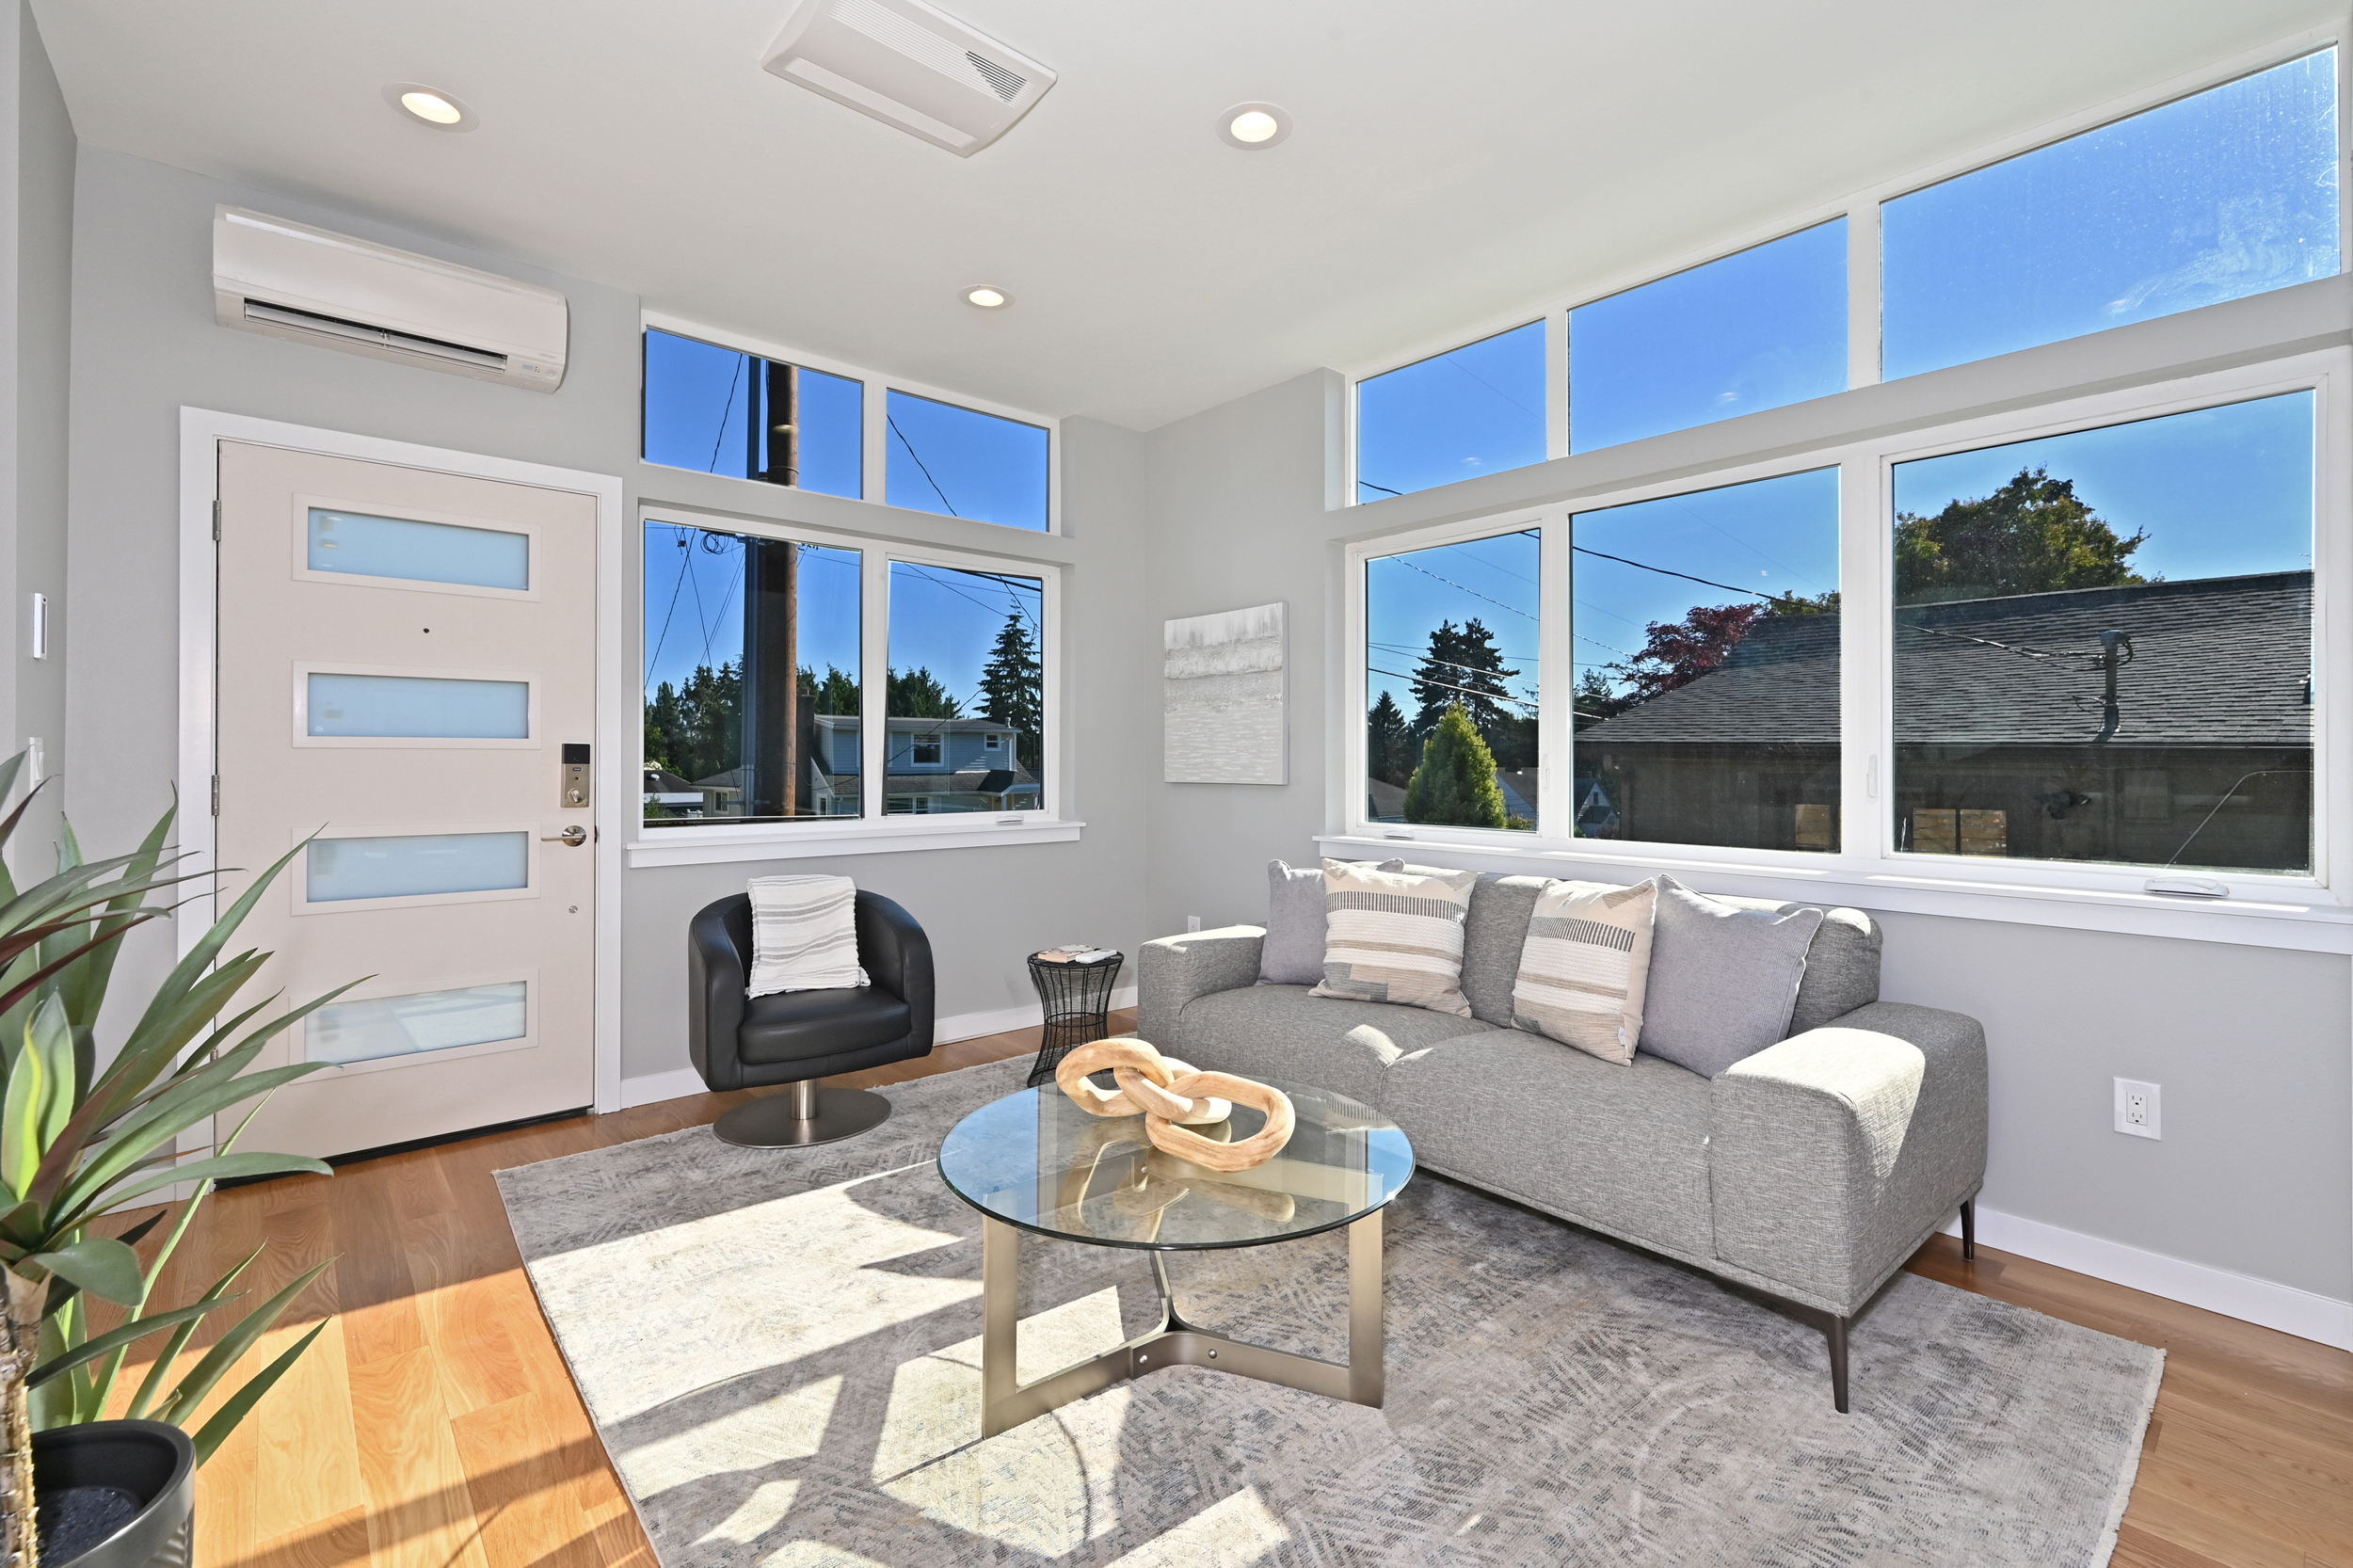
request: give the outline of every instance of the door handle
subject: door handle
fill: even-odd
[[[587,841],[587,830],[578,824],[568,827],[560,836],[543,836],[540,841],[549,842],[560,842],[571,847],[580,847]]]

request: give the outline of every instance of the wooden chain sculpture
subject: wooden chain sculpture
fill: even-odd
[[[1261,1164],[1282,1150],[1294,1131],[1294,1110],[1287,1096],[1271,1086],[1224,1073],[1197,1071],[1188,1064],[1163,1057],[1146,1041],[1114,1037],[1080,1047],[1064,1057],[1054,1072],[1058,1087],[1082,1109],[1099,1116],[1144,1115],[1146,1136],[1159,1150],[1210,1170],[1230,1174]],[[1254,1106],[1266,1113],[1266,1125],[1255,1135],[1236,1143],[1215,1142],[1180,1125],[1223,1122],[1230,1112],[1230,1101]],[[1109,1092],[1089,1081],[1088,1074],[1106,1069],[1112,1070],[1119,1089]]]

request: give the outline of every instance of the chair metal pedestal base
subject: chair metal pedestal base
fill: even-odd
[[[1161,1367],[1186,1365],[1225,1371],[1378,1408],[1385,1399],[1382,1212],[1378,1208],[1349,1225],[1349,1362],[1343,1365],[1240,1341],[1187,1322],[1176,1310],[1161,1251],[1151,1254],[1162,1314],[1162,1325],[1115,1349],[1030,1384],[1017,1384],[1016,1371],[1018,1229],[984,1215],[983,1437],[993,1437],[1055,1408]]]
[[[813,1080],[790,1084],[780,1093],[764,1096],[726,1112],[713,1126],[713,1132],[724,1142],[748,1147],[795,1147],[821,1144],[850,1138],[880,1125],[891,1114],[891,1102],[877,1094],[852,1089],[820,1089]]]

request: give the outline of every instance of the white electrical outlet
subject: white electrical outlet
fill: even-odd
[[[1186,917],[1186,929],[1189,934],[1197,933],[1202,929],[1201,917],[1190,915]]]
[[[2161,1085],[2119,1078],[2114,1080],[2114,1125],[2117,1132],[2161,1141]]]

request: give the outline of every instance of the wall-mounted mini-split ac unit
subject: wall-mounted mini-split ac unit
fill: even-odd
[[[920,0],[799,0],[763,58],[764,69],[966,157],[997,139],[1033,106],[1057,79],[1053,71]]]
[[[216,319],[222,326],[547,392],[558,389],[566,372],[568,304],[561,293],[243,209],[216,205],[214,225],[214,274]]]

